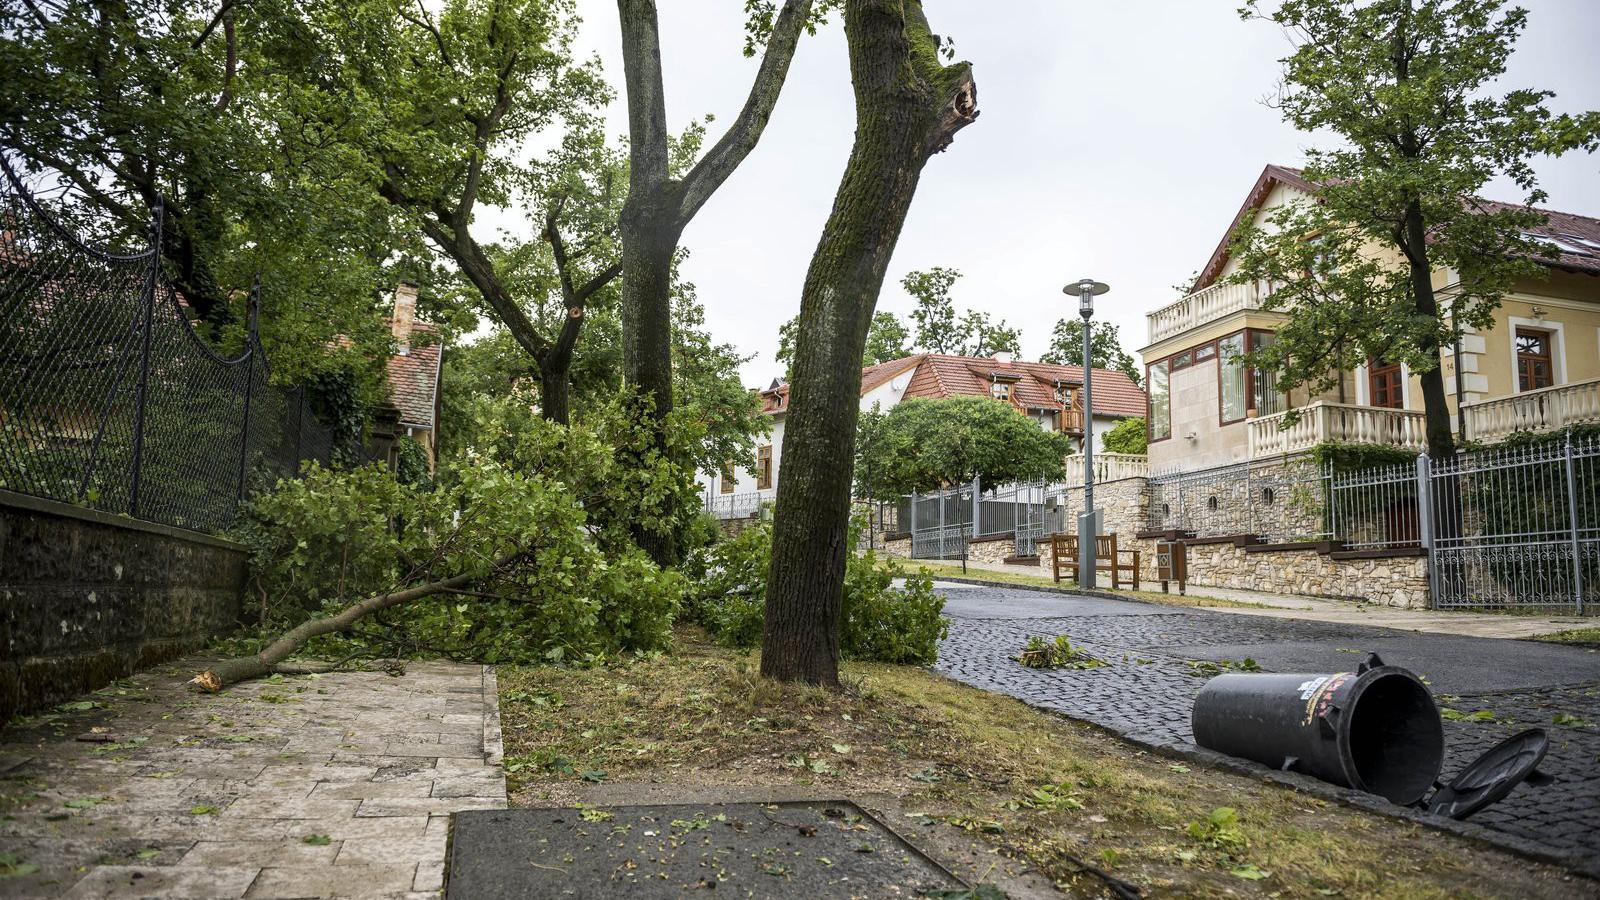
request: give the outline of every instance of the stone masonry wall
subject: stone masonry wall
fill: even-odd
[[[1000,565],[1015,554],[1016,542],[1014,532],[1001,535],[991,536],[982,536],[968,542],[967,557],[970,562],[985,565]]]
[[[248,554],[242,545],[204,535],[0,491],[0,722],[22,712],[48,706],[191,651],[236,626],[241,610]]]
[[[1250,552],[1229,542],[1190,545],[1187,550],[1187,572],[1189,585],[1246,589],[1273,593],[1356,600],[1406,608],[1425,608],[1430,604],[1426,558],[1413,556],[1341,559],[1312,550],[1296,549]],[[1147,529],[1154,495],[1145,478],[1132,478],[1096,485],[1095,502],[1104,512],[1105,532],[1118,534],[1120,550],[1140,550],[1141,587],[1159,589],[1156,564],[1157,539],[1137,539],[1136,534]],[[1256,519],[1271,518],[1264,530],[1282,533],[1311,533],[1315,512],[1307,513],[1308,504],[1299,501],[1299,492],[1316,471],[1296,463],[1254,472],[1252,490],[1273,489],[1273,504],[1257,503]],[[1063,498],[1064,520],[1071,529],[1082,506],[1082,488],[1069,489]],[[1214,494],[1191,489],[1183,502],[1197,507],[1189,512],[1198,516]],[[1040,541],[1040,567],[1050,573],[1052,562],[1047,542]],[[1242,503],[1244,498],[1220,497],[1219,504]],[[1260,511],[1270,505],[1277,505],[1268,517]],[[1104,573],[1099,580],[1110,583]]]

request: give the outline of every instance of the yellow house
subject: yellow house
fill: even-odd
[[[1140,352],[1147,369],[1149,460],[1152,471],[1191,470],[1306,450],[1327,440],[1385,444],[1420,449],[1425,445],[1420,380],[1404,366],[1372,362],[1344,375],[1336,387],[1316,396],[1278,391],[1270,374],[1246,369],[1234,357],[1270,343],[1285,314],[1261,308],[1271,289],[1264,285],[1226,283],[1236,267],[1228,252],[1229,235],[1247,216],[1260,225],[1275,207],[1307,198],[1316,188],[1295,169],[1271,165],[1264,169],[1187,296],[1147,315],[1148,343]],[[1549,223],[1526,236],[1553,246],[1560,256],[1545,260],[1546,277],[1517,284],[1496,312],[1493,328],[1465,333],[1458,348],[1446,348],[1441,364],[1454,427],[1468,440],[1491,443],[1517,431],[1551,431],[1571,424],[1600,422],[1600,219],[1548,210]],[[1433,273],[1434,286],[1444,298],[1459,283],[1456,273],[1442,267]],[[1286,426],[1285,412],[1300,409],[1298,421]]]

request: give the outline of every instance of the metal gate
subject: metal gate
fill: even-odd
[[[1430,565],[1434,603],[1437,608],[1518,609],[1554,609],[1581,614],[1595,612],[1600,602],[1600,470],[1600,439],[1567,440],[1465,454],[1447,463],[1420,462],[1419,473],[1430,482],[1429,505],[1421,518],[1432,527]]]
[[[915,494],[911,496],[912,528],[912,559],[961,559],[966,543],[973,534],[975,511],[973,501],[973,485],[963,485],[959,487],[926,494]]]

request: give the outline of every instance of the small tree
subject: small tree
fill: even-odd
[[[1284,84],[1276,100],[1286,120],[1305,131],[1331,130],[1346,146],[1309,152],[1305,176],[1318,186],[1315,202],[1284,205],[1268,216],[1267,227],[1244,226],[1232,245],[1240,281],[1266,280],[1281,285],[1264,305],[1294,312],[1270,347],[1252,355],[1251,364],[1278,371],[1280,389],[1327,390],[1346,372],[1372,358],[1406,363],[1421,379],[1429,454],[1444,458],[1454,453],[1439,352],[1469,328],[1487,328],[1503,296],[1517,280],[1543,273],[1535,259],[1551,251],[1525,235],[1547,219],[1530,205],[1545,199],[1529,163],[1531,156],[1600,146],[1600,113],[1555,116],[1545,107],[1548,91],[1521,89],[1494,97],[1483,88],[1501,74],[1528,17],[1522,8],[1505,9],[1504,0],[1389,0],[1360,4],[1339,0],[1286,0],[1271,14],[1260,14],[1258,0],[1249,0],[1240,14],[1269,20],[1290,32],[1298,46],[1284,62]],[[1488,203],[1477,196],[1486,183],[1502,175],[1526,192],[1527,207]],[[1442,310],[1432,280],[1436,266],[1458,272],[1459,282]]]
[[[1100,440],[1100,445],[1105,448],[1107,453],[1128,453],[1138,456],[1143,455],[1148,448],[1146,444],[1147,437],[1144,428],[1144,416],[1135,416],[1117,422]]]
[[[894,313],[887,311],[880,311],[875,313],[868,331],[862,366],[868,366],[912,356],[909,330]]]
[[[898,404],[885,416],[868,424],[856,462],[859,483],[875,496],[891,496],[970,484],[976,479],[990,486],[1037,479],[1053,480],[1062,477],[1065,458],[1071,451],[1070,440],[1063,434],[1047,431],[1009,405],[979,396],[935,399],[911,399]],[[967,525],[964,506],[958,525]],[[963,570],[966,565],[966,550],[963,542]]]
[[[946,354],[958,352],[963,340],[963,332],[958,322],[949,290],[961,275],[959,271],[942,267],[936,267],[925,271],[911,271],[901,281],[903,289],[914,298],[917,305],[911,316],[915,326],[916,345],[927,352]]]
[[[1118,326],[1110,323],[1099,323],[1091,331],[1091,367],[1123,372],[1137,385],[1141,383],[1141,376],[1137,364],[1121,345]],[[1082,365],[1083,324],[1080,319],[1064,318],[1056,322],[1049,350],[1041,357],[1041,361],[1058,365]]]

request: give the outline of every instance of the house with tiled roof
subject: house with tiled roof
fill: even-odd
[[[986,358],[924,353],[863,368],[860,392],[860,409],[886,411],[902,401],[911,398],[988,397],[1012,406],[1045,429],[1067,433],[1080,448],[1086,437],[1096,441],[1120,420],[1145,414],[1145,393],[1123,372],[1097,368],[1093,370],[1093,412],[1086,417],[1083,402],[1083,367],[1014,360],[1008,352]],[[783,427],[789,401],[789,385],[777,380],[759,392],[763,412],[772,420],[772,435],[758,447],[756,467],[748,471],[732,466],[701,476],[712,510],[725,517],[749,515],[774,498],[781,461]]]
[[[437,462],[437,426],[439,421],[443,346],[436,326],[416,320],[417,286],[403,282],[395,288],[391,330],[396,349],[386,362],[387,389],[390,402],[399,413],[398,435],[417,441],[426,452],[430,471]]]
[[[1147,314],[1148,342],[1140,351],[1147,369],[1149,464],[1152,471],[1191,470],[1303,452],[1327,441],[1373,443],[1417,449],[1425,447],[1424,408],[1419,378],[1405,363],[1375,359],[1341,376],[1334,388],[1315,396],[1278,391],[1271,373],[1246,369],[1238,357],[1269,344],[1288,313],[1264,309],[1271,285],[1228,282],[1238,267],[1230,255],[1230,236],[1246,220],[1262,225],[1279,206],[1312,201],[1318,188],[1297,168],[1266,165],[1225,228],[1187,296]],[[1548,222],[1523,234],[1557,252],[1540,258],[1544,276],[1515,283],[1486,328],[1468,328],[1458,347],[1443,347],[1441,366],[1452,423],[1460,439],[1489,443],[1519,431],[1554,431],[1573,424],[1600,421],[1600,218],[1544,209]],[[1460,284],[1460,274],[1442,266],[1433,273],[1433,285],[1443,303]],[[1292,426],[1285,423],[1290,409],[1301,412]],[[1486,210],[1507,205],[1484,200]]]

